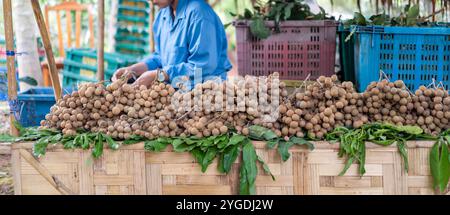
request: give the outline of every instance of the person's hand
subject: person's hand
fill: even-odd
[[[123,67],[125,68],[121,68],[116,71],[113,75],[111,79],[113,83],[114,82],[118,80],[118,79],[122,78],[122,77],[125,73],[127,71],[131,69],[128,67]]]
[[[134,85],[138,85],[136,86],[143,85],[150,87],[155,81],[155,79],[159,81],[166,81],[169,79],[168,75],[164,71],[160,70],[162,77],[157,77],[158,75],[158,70],[154,70],[152,71],[148,71],[141,75],[134,83]],[[160,78],[162,79],[164,80],[160,80]]]
[[[143,85],[149,87],[152,85],[155,80],[157,71],[147,71],[138,78],[133,84],[138,86]]]

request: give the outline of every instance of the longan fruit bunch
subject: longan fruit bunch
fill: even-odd
[[[450,97],[448,91],[442,88],[427,88],[424,86],[420,86],[418,90],[416,90],[415,95],[413,99],[413,104],[415,111],[417,115],[417,125],[421,127],[426,133],[430,134],[437,135],[443,131],[450,128]]]
[[[364,103],[360,94],[355,91],[352,82],[347,82],[339,83],[336,75],[329,77],[320,76],[313,84],[307,86],[304,92],[296,92],[295,96],[292,101],[293,105],[280,106],[281,119],[283,126],[281,133],[284,136],[288,136],[295,135],[299,137],[305,136],[305,131],[308,136],[314,138],[322,138],[328,132],[339,126],[345,126],[358,128],[368,121],[367,117],[362,114],[362,107]]]
[[[390,82],[386,79],[381,81],[371,83],[363,94],[365,101],[364,113],[366,113],[371,120],[371,122],[385,122],[400,125],[411,125],[415,124],[416,116],[414,113],[414,107],[412,102],[413,98],[403,81],[399,80],[394,82]]]

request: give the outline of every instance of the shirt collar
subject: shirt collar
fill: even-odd
[[[179,0],[178,2],[177,9],[177,13],[175,19],[175,20],[185,18],[186,12],[187,4],[189,0]],[[169,5],[166,9],[165,7],[165,13],[164,11],[163,18],[165,19],[171,16],[171,10]]]

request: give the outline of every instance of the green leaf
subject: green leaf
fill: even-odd
[[[44,155],[45,155],[46,151],[47,148],[49,143],[48,138],[41,138],[33,145],[33,149],[32,149],[34,157],[40,157]]]
[[[247,19],[251,19],[253,16],[253,14],[247,7],[244,12],[244,18]]]
[[[174,139],[172,143],[173,148],[175,152],[183,152],[187,151],[189,145],[185,144],[181,139]]]
[[[96,140],[94,147],[92,151],[92,154],[94,158],[99,158],[103,153],[103,141],[101,137],[101,135],[98,140]]]
[[[223,145],[219,145],[218,148],[224,148],[228,146],[232,146],[237,145],[241,143],[246,139],[248,138],[242,135],[241,135],[236,134],[232,136],[229,141],[227,145],[221,146]]]
[[[57,133],[59,134],[56,134],[50,137],[49,142],[51,144],[56,144],[62,140],[63,136],[61,133]]]
[[[407,21],[406,25],[408,26],[412,26],[416,24],[417,24],[417,20],[419,16],[419,5],[414,5],[408,9],[407,16]]]
[[[19,130],[20,136],[24,135],[22,134],[24,133],[28,130],[22,126],[18,121],[15,120],[12,122],[15,127]]]
[[[119,144],[113,140],[110,136],[106,135],[103,136],[107,143],[110,149],[117,150],[119,148]]]
[[[271,172],[269,166],[263,161],[261,157],[257,156],[258,161],[263,165],[263,169],[265,172],[266,173],[270,175],[273,181],[275,181],[275,177]]]
[[[438,141],[432,148],[430,154],[430,165],[431,173],[433,177],[433,185],[435,189],[439,189],[440,192],[443,192],[446,188],[448,184],[450,176],[450,165],[449,156],[448,145],[442,142],[443,141]]]
[[[278,148],[277,148],[280,155],[283,161],[284,162],[288,160],[290,156],[289,149],[295,143],[291,142],[281,141],[278,144]]]
[[[148,141],[144,142],[144,146],[145,150],[150,151],[159,152],[165,149],[169,144],[166,139],[162,138],[158,138],[158,139],[150,141]]]
[[[385,24],[388,19],[388,17],[384,14],[377,14],[379,15],[375,15],[371,17],[370,18],[370,19],[374,25],[385,25]]]
[[[267,128],[261,126],[255,125],[253,125],[249,127],[250,138],[251,137],[258,140],[271,140],[279,137],[271,130]]]
[[[360,25],[365,26],[367,23],[365,18],[361,13],[357,12],[355,12],[354,15],[354,21],[356,25]]]
[[[219,170],[221,170],[221,172],[227,173],[230,171],[233,164],[236,160],[239,154],[239,151],[240,145],[234,145],[226,148],[224,152],[221,154],[219,162]]]
[[[256,165],[257,157],[255,149],[252,143],[248,141],[243,147],[243,151],[241,169],[240,176],[241,180],[240,187],[240,194],[247,195],[252,195],[256,194],[256,190],[255,186],[256,176],[258,171]]]
[[[294,3],[289,3],[284,9],[284,20],[287,20],[291,17],[291,13],[294,6],[295,6]]]
[[[347,171],[353,163],[354,157],[349,157],[351,158],[347,158],[349,159],[347,160],[343,169],[339,174],[339,176],[344,176]]]
[[[270,149],[272,149],[278,144],[279,140],[277,139],[273,140],[271,140],[266,142],[266,146]]]
[[[365,168],[366,152],[365,143],[363,143],[360,145],[359,154],[360,154],[358,159],[359,159],[359,173],[362,177],[366,172]]]
[[[79,135],[75,136],[71,141],[64,141],[64,149],[74,149],[79,145],[81,145],[81,135]]]
[[[309,150],[314,150],[315,147],[314,146],[312,143],[302,138],[296,137],[292,137],[288,140],[291,142],[292,142],[297,145],[305,145],[307,146]]]
[[[202,172],[205,172],[216,156],[217,154],[217,149],[212,147],[208,149],[203,159],[201,164],[202,168]]]
[[[253,20],[250,25],[250,30],[252,34],[256,37],[260,39],[267,39],[270,35],[271,34],[270,29],[266,27],[263,19],[261,18],[257,18]]]
[[[423,129],[417,126],[411,126],[405,125],[407,126],[394,126],[395,130],[399,131],[400,132],[404,132],[409,134],[418,135],[423,133]]]
[[[210,137],[208,138],[204,138],[200,140],[201,144],[200,147],[201,145],[202,150],[204,150],[204,151],[210,147],[214,145],[215,142],[213,138],[217,138],[215,137]]]
[[[31,77],[27,76],[25,77],[23,77],[19,78],[19,81],[30,85],[33,86],[37,86],[38,84],[37,80]]]
[[[204,152],[198,149],[193,149],[191,152],[191,153],[195,158],[200,165],[203,161],[205,154]]]
[[[89,149],[90,145],[92,141],[92,139],[86,134],[82,134],[82,140],[83,140],[81,144],[81,148],[85,150]]]
[[[278,138],[278,137],[275,132],[271,131],[273,130],[268,129],[263,135],[264,139],[267,140],[271,140],[277,138]]]
[[[0,142],[15,142],[17,138],[17,137],[12,136],[8,134],[0,134]]]
[[[145,140],[145,138],[141,136],[135,135],[131,135],[127,140],[123,141],[123,144],[126,145],[130,145],[134,144],[139,143]]]
[[[409,170],[409,166],[407,150],[404,142],[397,142],[397,147],[401,156],[403,159],[405,171],[408,172]]]
[[[241,164],[239,176],[240,178],[240,189],[239,194],[242,195],[251,195],[250,190],[249,184],[247,176],[247,172],[245,167],[244,164]]]
[[[63,147],[65,149],[75,149],[75,145],[78,140],[76,138],[72,140],[68,140],[62,141]]]

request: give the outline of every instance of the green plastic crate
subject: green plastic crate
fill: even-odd
[[[63,79],[63,87],[72,87],[76,85],[81,82],[96,82],[97,64],[97,54],[96,50],[88,49],[70,49],[66,51],[67,56],[64,62]],[[128,66],[137,62],[138,58],[131,56],[127,56],[122,54],[114,53],[105,53],[104,60],[105,58],[105,80],[109,80],[117,69]]]
[[[127,16],[142,17],[149,17],[149,9],[147,8],[142,8],[130,6],[123,5],[119,5],[118,8],[118,14],[121,15]]]
[[[126,37],[116,36],[115,39],[117,44],[121,44],[121,43],[137,45],[142,46],[148,46],[150,41],[149,40],[148,38],[141,38],[130,36]]]
[[[66,52],[66,61],[71,61],[87,65],[97,66],[97,51],[93,49],[68,49]],[[115,70],[119,68],[130,64],[135,62],[135,59],[131,57],[122,55],[117,53],[105,53],[104,58],[105,64],[105,68]]]
[[[127,51],[130,51],[126,53],[135,53],[141,55],[149,52],[149,51],[148,47],[144,47],[140,45],[137,45],[125,43],[120,43],[116,44],[116,51],[117,52],[123,53],[120,51],[129,50]],[[117,51],[117,50],[121,50],[119,51]]]
[[[339,44],[339,49],[341,70],[342,80],[345,81],[350,81],[354,83],[356,83],[355,71],[354,64],[354,51],[355,37],[350,37],[348,41],[345,41],[346,39],[350,34],[350,29],[346,28],[342,25],[341,24],[338,28]]]
[[[63,86],[66,87],[75,87],[79,84],[81,83],[92,82],[97,82],[97,80],[96,78],[88,77],[78,74],[70,72],[70,71],[63,70],[62,72],[63,76]],[[105,73],[105,80],[110,80],[110,79],[112,76]]]
[[[116,26],[117,30],[114,38],[115,40],[115,46],[114,48],[115,52],[127,55],[131,55],[137,57],[141,57],[149,53],[150,43],[150,26],[149,28],[150,3],[145,0],[119,0],[118,5],[116,21]]]
[[[122,36],[120,35],[116,35],[115,38],[118,41],[129,41],[135,43],[144,44],[149,43],[149,37],[137,37],[133,35]]]
[[[140,36],[138,35],[143,35],[145,34],[132,33],[125,31],[121,31],[116,34],[115,39],[116,40],[115,47],[115,52],[123,54],[137,56],[141,56],[145,55],[149,53],[150,43],[150,41],[149,36]]]
[[[144,17],[130,16],[124,15],[120,15],[120,13],[117,17],[117,23],[123,24],[134,25],[138,26],[145,27],[149,26],[149,22],[148,18]]]
[[[148,54],[149,53],[137,50],[124,49],[120,48],[116,48],[116,52],[118,52],[131,56],[133,56],[140,59],[144,56]]]
[[[149,29],[147,28],[142,28],[127,26],[117,26],[118,28],[116,34],[116,36],[123,37],[131,37],[144,39],[148,39],[149,37]]]
[[[122,6],[130,6],[142,8],[148,8],[150,5],[148,1],[146,0],[119,0],[118,4]]]

